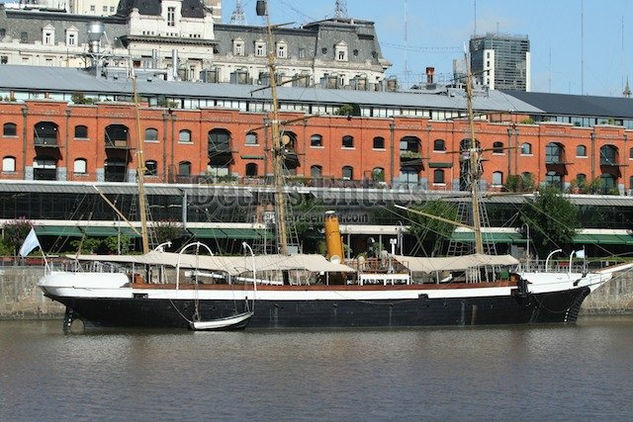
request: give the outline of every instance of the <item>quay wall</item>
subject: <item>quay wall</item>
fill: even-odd
[[[63,318],[65,307],[43,296],[42,292],[36,285],[43,272],[42,267],[0,267],[0,319],[54,319]],[[581,309],[581,314],[633,314],[633,272],[617,273],[614,279],[590,295],[585,301]]]

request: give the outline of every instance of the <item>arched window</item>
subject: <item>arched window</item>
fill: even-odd
[[[546,149],[545,164],[562,164],[564,160],[564,147],[559,143],[555,142],[551,142],[546,145]]]
[[[124,147],[127,145],[128,135],[129,130],[127,126],[118,124],[114,124],[106,127],[105,130],[105,135],[106,147]]]
[[[158,130],[154,128],[149,128],[145,129],[145,142],[158,142]]]
[[[629,188],[633,190],[633,176],[631,176],[629,180]]]
[[[57,145],[58,131],[58,125],[53,122],[43,121],[45,122],[39,122],[34,125],[34,141],[35,145]]]
[[[373,149],[385,149],[385,139],[382,137],[374,137],[373,140]]]
[[[504,154],[504,143],[502,142],[494,142],[493,145],[493,154]]]
[[[5,123],[3,126],[3,136],[8,137],[17,137],[17,128],[16,124],[12,123]]]
[[[74,138],[81,139],[87,139],[88,137],[88,130],[87,126],[83,125],[76,125],[74,129]]]
[[[631,148],[629,152],[629,158],[632,159],[633,159],[633,148]]]
[[[250,177],[256,177],[258,174],[258,165],[255,163],[247,163],[245,169],[245,176]]]
[[[445,141],[442,139],[435,139],[433,145],[433,150],[437,152],[442,152],[446,150],[446,148]]]
[[[157,176],[158,174],[157,162],[154,160],[149,160],[145,161],[145,175],[148,176]]]
[[[353,180],[353,167],[349,166],[344,166],[342,169],[342,178],[345,180]]]
[[[179,137],[178,142],[181,143],[190,143],[192,142],[191,131],[187,129],[184,129],[179,131]]]
[[[318,134],[315,134],[311,136],[310,141],[310,146],[313,147],[322,147],[323,145],[323,140],[322,136]]]
[[[433,183],[436,184],[445,184],[445,171],[442,169],[435,169],[433,175]]]
[[[191,174],[191,162],[187,161],[183,161],[178,163],[178,176],[190,176]]]
[[[246,134],[245,140],[245,144],[248,145],[257,145],[258,143],[257,133],[253,132],[250,132]]]
[[[576,156],[579,157],[586,157],[587,155],[587,149],[585,145],[578,145],[576,149]]]
[[[76,174],[86,174],[87,172],[87,160],[82,158],[79,158],[74,160],[73,173]]]
[[[600,165],[613,166],[618,166],[618,148],[612,145],[605,145],[600,148]]]
[[[492,186],[497,187],[503,186],[503,173],[499,171],[496,171],[492,173]]]
[[[11,156],[6,156],[3,158],[2,165],[2,172],[7,172],[7,173],[16,171],[16,161],[15,157]]]
[[[380,167],[377,167],[372,170],[372,180],[375,181],[379,182],[383,182],[385,178],[384,168]]]
[[[617,184],[615,176],[609,173],[604,173],[600,176],[604,189],[604,193],[609,193],[613,190],[617,188]]]
[[[352,136],[348,135],[342,137],[342,147],[345,148],[353,148],[354,146],[354,139]]]
[[[577,174],[576,179],[579,185],[583,186],[586,182],[586,178],[587,180],[586,174],[580,173],[581,174]]]
[[[521,155],[532,155],[532,145],[529,143],[523,143],[521,146]]]
[[[401,155],[403,152],[416,153],[420,153],[421,147],[421,140],[414,136],[405,136],[400,141],[400,149]]]
[[[318,165],[312,165],[310,169],[310,173],[312,178],[321,178],[322,176],[322,166]]]

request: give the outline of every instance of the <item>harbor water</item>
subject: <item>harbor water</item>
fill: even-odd
[[[63,335],[60,321],[0,321],[0,421],[114,420],[190,420],[195,421],[256,420],[490,420],[629,420],[633,419],[633,317],[584,317],[576,325],[384,330],[304,330],[223,332],[153,331],[102,331]]]

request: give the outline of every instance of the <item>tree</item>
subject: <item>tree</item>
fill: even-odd
[[[415,236],[428,256],[434,256],[441,252],[443,240],[450,238],[456,226],[450,223],[438,220],[433,218],[410,212],[409,217],[412,223],[408,228],[409,232]],[[420,206],[413,206],[412,209],[453,221],[459,221],[457,208],[453,204],[439,200],[434,200],[427,202]]]
[[[87,237],[71,241],[71,247],[78,251],[79,254],[91,254],[95,252],[102,244],[102,240],[98,238],[94,237]]]
[[[154,226],[152,227],[154,236],[155,236],[155,241],[159,244],[169,241],[174,242],[184,237],[185,237],[186,233],[182,224],[179,222],[172,220],[165,220],[156,222]]]
[[[521,223],[529,225],[533,244],[540,256],[545,256],[554,249],[570,245],[580,224],[577,207],[566,198],[558,188],[551,186],[541,186],[532,200],[528,200],[521,209]]]
[[[504,189],[509,192],[534,192],[534,180],[531,173],[526,173],[522,175],[509,175],[505,184]]]
[[[32,227],[32,223],[26,219],[20,218],[3,224],[3,241],[5,248],[9,250],[12,255],[16,256],[20,247],[29,233]]]

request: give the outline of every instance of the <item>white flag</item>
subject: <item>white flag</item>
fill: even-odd
[[[585,257],[585,249],[583,249],[575,252],[576,257],[584,259]]]
[[[35,231],[32,227],[31,230],[24,241],[19,251],[19,256],[25,257],[33,250],[39,246],[41,250],[41,246],[36,235]]]

